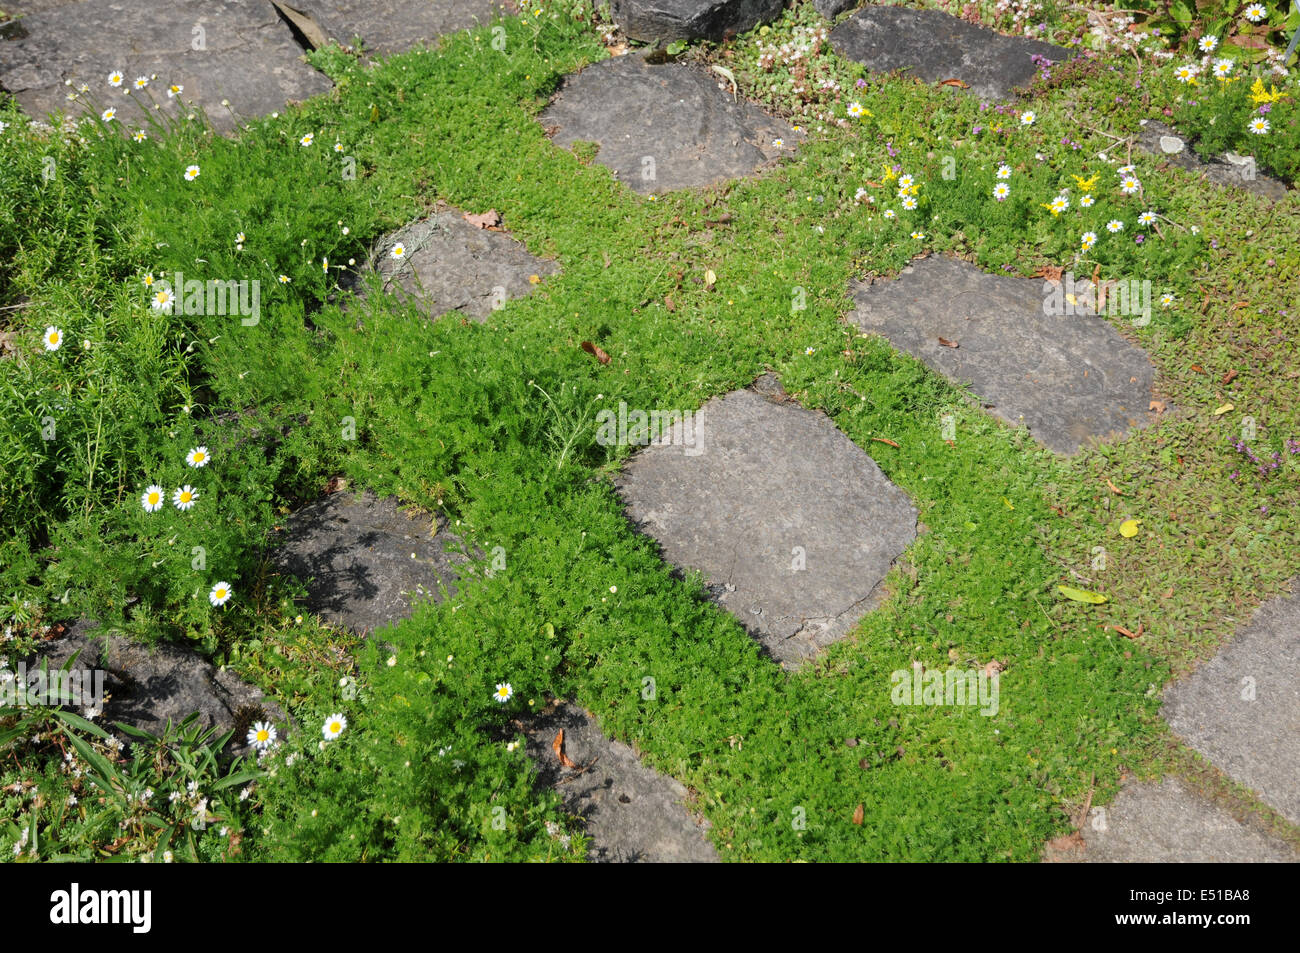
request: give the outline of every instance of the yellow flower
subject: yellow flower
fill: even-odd
[[[1077,175],[1072,176],[1076,182],[1081,191],[1088,192],[1092,191],[1097,182],[1099,177],[1099,173],[1087,179]]]
[[[1251,88],[1251,99],[1255,104],[1259,104],[1276,102],[1288,97],[1288,93],[1278,91],[1275,85],[1271,85],[1271,92],[1266,92],[1261,79],[1256,77]]]
[[[892,181],[898,177],[898,173],[894,172],[891,168],[886,170],[883,177],[885,182]]]

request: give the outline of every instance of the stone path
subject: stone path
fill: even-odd
[[[446,545],[459,541],[432,517],[414,515],[401,509],[394,498],[338,492],[306,506],[289,517],[279,539],[275,539],[274,566],[301,579],[308,587],[307,607],[326,620],[366,635],[410,615],[411,600],[425,596],[441,603],[443,585],[452,594],[459,576],[455,567],[467,561],[463,555],[446,553]]]
[[[454,310],[480,323],[508,299],[529,295],[535,286],[532,280],[559,272],[557,263],[535,257],[504,231],[483,229],[469,223],[458,209],[449,209],[409,224],[381,238],[375,245],[373,266],[385,280],[388,289],[420,301],[433,318]],[[364,284],[359,277],[348,279],[352,290],[364,293]],[[398,261],[391,252],[400,244],[404,256]]]
[[[1021,37],[1009,37],[936,10],[868,5],[839,23],[829,34],[833,49],[879,73],[905,69],[920,80],[932,83],[955,78],[968,84],[971,92],[985,100],[1008,99],[1015,88],[1029,85],[1037,69],[1030,58],[1036,54],[1054,62],[1069,59],[1070,51],[1044,42]]]
[[[1243,825],[1223,809],[1188,791],[1178,779],[1166,778],[1162,784],[1131,784],[1123,788],[1110,806],[1092,809],[1080,833],[1084,846],[1048,846],[1043,859],[1052,862],[1135,863],[1194,863],[1297,862],[1297,856],[1286,844]]]
[[[749,390],[739,390],[708,402],[690,421],[678,421],[659,441],[634,455],[616,481],[634,523],[658,541],[668,562],[702,572],[715,598],[741,621],[774,659],[791,668],[845,635],[879,596],[879,583],[916,534],[917,512],[904,492],[887,480],[872,459],[825,416],[802,408],[785,396],[770,374]]]
[[[1207,162],[1201,159],[1174,128],[1154,120],[1143,120],[1134,144],[1140,150],[1166,159],[1171,164],[1195,174],[1204,175],[1209,182],[1244,189],[1274,201],[1285,197],[1288,190],[1284,183],[1257,171],[1253,158],[1241,156],[1230,152]]]
[[[432,518],[405,513],[394,499],[339,491],[304,507],[289,518],[272,558],[276,566],[308,583],[307,607],[324,618],[366,635],[410,617],[413,599],[425,596],[441,601],[440,584],[452,593],[465,557],[443,552],[445,545],[459,546],[460,541]],[[530,756],[537,763],[539,782],[560,791],[567,810],[586,821],[593,861],[709,861],[717,858],[701,827],[683,804],[688,792],[676,781],[643,766],[629,747],[603,735],[587,713],[562,702],[520,722]],[[580,769],[564,768],[551,746],[559,730],[564,730],[564,752]]]
[[[550,106],[538,117],[556,144],[566,148],[579,140],[599,143],[596,161],[612,170],[619,180],[641,195],[711,185],[752,173],[771,160],[792,150],[799,136],[791,126],[745,101],[737,102],[717,85],[723,78],[678,63],[648,64],[643,55],[627,55],[598,62],[566,78]]]
[[[52,672],[80,651],[74,669],[103,669],[105,702],[95,722],[108,730],[113,722],[122,722],[156,735],[162,735],[169,720],[174,724],[197,711],[201,727],[216,727],[219,734],[236,727],[237,731],[225,751],[230,757],[253,753],[244,738],[253,721],[268,719],[283,725],[287,719],[281,708],[226,669],[219,670],[195,651],[165,642],[152,649],[119,635],[110,636],[106,652],[97,624],[81,619],[61,637],[41,645],[37,657],[46,660]],[[40,661],[28,660],[30,685],[30,671]]]
[[[718,42],[730,35],[747,31],[778,16],[782,10],[785,0],[611,0],[611,17],[627,36],[645,42],[702,39]]]
[[[1295,824],[1300,824],[1300,578],[1292,582],[1292,596],[1270,599],[1218,654],[1191,675],[1166,689],[1162,712],[1175,734],[1235,780],[1257,791],[1261,799]]]
[[[303,60],[304,45],[313,47],[323,36],[349,42],[359,36],[368,50],[389,54],[490,19],[497,10],[514,8],[507,0],[443,0],[421,3],[392,0],[295,0],[284,5],[297,13],[284,17],[270,0],[170,0],[164,4],[142,0],[18,0],[4,9],[20,19],[0,29],[0,88],[9,91],[32,117],[43,119],[48,112],[82,108],[68,101],[65,80],[90,85],[95,113],[114,105],[123,123],[137,128],[156,102],[173,115],[179,110],[167,94],[169,84],[182,85],[184,101],[200,104],[219,132],[233,131],[237,120],[282,110],[289,103],[328,91],[332,83]],[[107,78],[113,70],[122,70],[125,77],[119,89],[108,86]],[[144,90],[133,90],[135,78],[156,76]],[[290,23],[303,24],[299,13],[308,16],[307,34]]]
[[[953,382],[967,382],[996,416],[1014,425],[1025,425],[1036,439],[1058,453],[1073,454],[1088,440],[1118,435],[1149,423],[1154,371],[1144,351],[1123,339],[1105,318],[1092,314],[1046,315],[1045,304],[1053,290],[1045,281],[988,274],[970,263],[938,256],[913,261],[897,278],[855,283],[852,290],[857,307],[852,318],[862,329],[878,333]]]
[[[527,753],[537,763],[541,781],[561,793],[566,811],[584,820],[589,839],[589,860],[600,862],[717,862],[717,852],[706,836],[707,822],[695,820],[684,803],[689,793],[681,784],[642,765],[631,748],[602,734],[589,714],[572,705],[561,703],[550,706],[525,723]],[[552,747],[559,731],[563,731],[562,752],[576,767],[565,767]]]

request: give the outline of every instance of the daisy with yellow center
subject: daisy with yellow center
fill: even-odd
[[[1004,182],[998,182],[993,189],[993,197],[999,201],[1003,201],[1009,196],[1010,192],[1009,186]]]
[[[1095,199],[1091,194],[1086,194],[1080,197],[1080,206],[1084,208],[1089,208],[1095,203]]]
[[[286,284],[290,283],[291,279],[287,275],[281,274],[278,277],[279,282],[282,284]]]
[[[1002,180],[1009,179],[1012,174],[1012,170],[1010,166],[1002,163],[998,168],[996,175],[997,178]]]
[[[1195,65],[1181,65],[1176,69],[1175,74],[1176,78],[1181,82],[1194,85],[1197,71]]]
[[[1090,231],[1083,234],[1081,238],[1081,246],[1083,250],[1089,250],[1094,246],[1097,240],[1097,236],[1095,232]]]
[[[170,289],[164,288],[154,293],[152,297],[151,306],[154,310],[162,312],[170,313],[176,299]]]
[[[1271,127],[1269,121],[1262,117],[1256,117],[1248,124],[1248,128],[1251,133],[1259,135],[1263,135],[1269,132]]]
[[[200,446],[193,449],[187,454],[186,459],[187,464],[194,468],[200,468],[207,465],[209,461],[209,454],[206,446]]]
[[[116,116],[116,108],[110,107],[105,109],[101,115],[101,119],[106,122],[110,122],[114,120]]]
[[[1043,207],[1047,208],[1053,216],[1057,216],[1069,207],[1069,202],[1067,198],[1063,196],[1058,196],[1049,204],[1044,204]]]
[[[301,137],[299,141],[301,146],[306,147],[311,145],[314,141],[314,133],[307,133]]]
[[[55,351],[60,348],[63,340],[63,333],[56,327],[50,326],[45,329],[43,337],[44,346],[47,351]]]
[[[401,242],[394,244],[390,252],[390,257],[396,260],[402,260],[406,254],[406,250],[403,244]]]
[[[200,167],[197,165],[191,165],[186,168],[184,175],[186,181],[194,181],[200,175]]]
[[[903,208],[907,210],[914,210],[917,206],[917,200],[913,195],[908,195],[902,199]]]
[[[222,581],[214,585],[209,594],[209,601],[214,607],[218,607],[222,606],[228,602],[232,596],[233,592],[229,583]]]
[[[1030,126],[1036,121],[1036,114],[1032,111],[1026,111],[1020,115],[1020,123],[1024,126]]]
[[[333,150],[337,153],[343,152],[344,148],[340,142],[336,142],[333,147]]]
[[[347,721],[345,716],[341,713],[337,713],[329,716],[325,721],[322,729],[322,733],[325,741],[331,741],[340,736],[347,726]]]
[[[193,507],[198,498],[198,493],[196,489],[187,484],[174,491],[172,499],[173,504],[179,509],[183,511],[187,511]]]
[[[513,686],[509,683],[498,683],[493,694],[494,699],[500,704],[504,704],[510,700],[513,696]]]
[[[276,741],[277,733],[273,725],[267,722],[257,722],[248,730],[246,742],[259,750],[266,750]]]
[[[154,276],[150,272],[142,279],[142,282],[147,288],[152,286],[155,282]]]
[[[123,72],[115,70],[108,75],[108,84],[113,87],[120,87],[124,79]]]
[[[138,130],[132,135],[133,140],[137,142],[141,142],[146,141],[147,137],[146,133],[142,130]]]
[[[155,485],[150,485],[143,493],[141,499],[142,505],[146,512],[156,512],[162,508],[165,498],[164,490],[161,486]]]
[[[182,93],[184,88],[183,85],[177,84],[170,84],[167,90],[168,98],[174,98]]]
[[[134,81],[134,86],[137,90],[142,89],[148,86],[149,82],[147,77],[142,76],[136,78]]]

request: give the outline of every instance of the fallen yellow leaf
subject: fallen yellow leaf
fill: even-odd
[[[1213,411],[1213,415],[1220,416],[1234,409],[1234,404],[1228,403],[1217,408]]]
[[[1107,597],[1103,595],[1063,585],[1058,585],[1058,590],[1064,595],[1072,600],[1094,604],[1101,604],[1107,602]]]
[[[1131,538],[1136,536],[1139,531],[1140,520],[1134,519],[1129,519],[1124,521],[1120,524],[1119,531],[1122,536],[1126,538]]]

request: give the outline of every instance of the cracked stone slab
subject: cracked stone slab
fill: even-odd
[[[365,635],[410,616],[414,599],[426,597],[441,603],[443,585],[451,595],[460,576],[457,567],[469,561],[464,554],[446,549],[461,542],[433,517],[402,510],[394,497],[378,498],[372,493],[335,492],[289,515],[285,528],[273,540],[272,562],[278,570],[295,575],[308,586],[307,607],[324,619]]]
[[[1057,453],[1074,454],[1085,442],[1120,434],[1149,423],[1154,371],[1144,350],[1124,339],[1104,317],[1093,314],[1048,315],[1046,301],[1055,290],[1049,281],[988,274],[971,263],[934,255],[905,266],[898,278],[856,283],[852,290],[857,307],[851,319],[866,331],[878,333],[953,382],[967,383],[996,416],[1013,425],[1025,425],[1037,440]],[[942,346],[940,338],[959,346]]]
[[[504,232],[482,229],[467,222],[458,210],[446,210],[407,225],[380,238],[375,246],[371,267],[385,279],[385,290],[417,301],[428,310],[431,319],[455,310],[472,320],[482,322],[507,300],[530,295],[535,286],[529,279],[559,273],[558,263],[533,256],[522,244]],[[344,284],[359,295],[366,289],[359,276],[347,279]],[[400,261],[392,257],[392,250],[400,243],[406,252]]]
[[[358,36],[367,51],[383,54],[403,52],[422,42],[430,42],[443,35],[490,23],[497,14],[514,12],[514,4],[505,0],[443,0],[416,2],[409,0],[289,0],[287,6],[310,17],[328,38],[348,45]]]
[[[971,92],[983,99],[1008,99],[1015,88],[1029,85],[1037,69],[1030,58],[1035,54],[1057,63],[1071,57],[1068,50],[1045,42],[1021,37],[1010,37],[936,10],[866,5],[831,30],[830,41],[836,51],[878,73],[904,69],[929,84],[956,77],[968,84]]]
[[[1142,120],[1135,144],[1142,151],[1158,156],[1183,169],[1205,177],[1216,184],[1244,189],[1274,201],[1285,197],[1288,190],[1286,184],[1257,170],[1253,158],[1228,152],[1206,161],[1196,154],[1189,143],[1172,127],[1154,120]]]
[[[743,389],[709,401],[689,422],[682,420],[661,430],[664,435],[631,458],[616,481],[633,523],[658,541],[667,560],[680,567],[700,571],[717,601],[732,612],[774,658],[790,669],[844,635],[880,599],[879,585],[896,559],[916,535],[918,513],[905,493],[886,478],[872,459],[839,430],[827,416],[804,409],[784,395],[769,374],[757,384],[769,395]]]
[[[1131,783],[1122,787],[1111,806],[1093,808],[1081,831],[1084,847],[1065,850],[1045,849],[1044,860],[1055,862],[1128,863],[1295,863],[1300,858],[1287,844],[1246,827],[1221,808],[1189,791],[1177,778],[1167,778],[1161,783]]]
[[[560,793],[566,811],[584,820],[589,841],[588,858],[594,862],[718,862],[717,852],[707,837],[708,822],[694,818],[685,804],[689,793],[676,779],[660,774],[642,764],[630,746],[604,736],[589,714],[572,704],[558,703],[529,718],[524,726],[527,753],[537,767],[540,782]],[[552,746],[558,731],[564,731],[562,751],[578,768],[564,767]]]
[[[1293,823],[1300,824],[1300,579],[1292,581],[1292,596],[1273,598],[1262,604],[1251,620],[1215,657],[1166,690],[1162,713],[1175,734],[1235,780],[1255,790],[1261,799]]]
[[[156,735],[162,735],[169,720],[175,725],[192,713],[199,712],[198,724],[205,728],[216,727],[218,735],[232,728],[238,729],[225,751],[232,756],[252,754],[244,736],[254,720],[271,720],[283,731],[287,720],[283,711],[254,687],[242,681],[230,669],[217,669],[204,657],[188,647],[162,643],[151,649],[119,634],[108,634],[107,648],[96,623],[83,619],[75,623],[62,637],[39,645],[36,659],[27,661],[29,672],[43,658],[53,672],[80,651],[74,669],[102,669],[105,700],[96,722],[107,728],[120,721]]]
[[[785,0],[611,0],[611,19],[630,37],[644,42],[705,39],[715,42],[721,41],[725,36],[745,32],[762,23],[769,22],[781,13]]]
[[[301,60],[303,51],[269,0],[176,0],[163,4],[137,0],[87,0],[63,5],[43,4],[8,28],[0,45],[0,87],[10,92],[27,112],[40,120],[53,110],[81,111],[82,107],[68,101],[65,80],[89,84],[96,114],[108,105],[117,107],[119,121],[129,127],[138,126],[156,101],[173,116],[178,112],[176,104],[168,100],[166,89],[170,83],[184,86],[183,100],[200,104],[219,131],[228,132],[237,125],[229,110],[240,116],[264,115],[332,88],[328,79]],[[145,90],[128,92],[136,76],[157,76]],[[125,78],[121,88],[111,87],[106,80],[112,70],[122,70]],[[220,105],[223,99],[231,102],[230,110]],[[20,14],[25,10],[21,4],[13,12]]]
[[[565,78],[554,99],[539,118],[556,144],[567,148],[579,140],[599,143],[595,161],[611,169],[620,181],[640,194],[706,186],[751,174],[774,158],[790,152],[798,135],[790,125],[747,102],[734,102],[730,91],[719,89],[720,78],[679,63],[649,64],[642,55],[627,55],[601,61]]]

